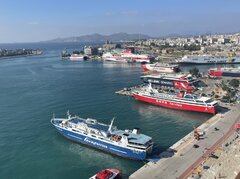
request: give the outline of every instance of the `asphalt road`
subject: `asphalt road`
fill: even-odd
[[[239,106],[233,106],[231,111],[227,112],[224,116],[210,126],[206,132],[203,139],[199,140],[200,141],[193,140],[178,152],[178,154],[173,156],[174,157],[160,159],[157,163],[149,163],[134,173],[128,178],[133,179],[141,179],[150,178],[148,179],[154,178],[163,179],[170,178],[168,179],[175,178],[186,178],[204,159],[204,158],[209,156],[211,152],[217,148],[221,143],[231,135],[232,128],[233,126],[239,118]],[[193,144],[197,144],[199,147],[194,149]],[[220,130],[216,130],[216,128]]]

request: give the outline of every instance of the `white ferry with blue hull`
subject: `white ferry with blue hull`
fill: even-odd
[[[147,156],[151,154],[153,145],[152,138],[143,134],[139,134],[139,129],[136,128],[132,130],[119,130],[113,125],[113,119],[110,125],[108,125],[97,122],[97,120],[88,118],[89,119],[84,119],[77,116],[72,117],[68,114],[68,118],[55,118],[51,119],[51,122],[62,135],[72,140],[89,146],[98,149],[123,157],[136,160],[146,160]]]

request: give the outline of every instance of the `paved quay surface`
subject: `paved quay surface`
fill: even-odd
[[[208,158],[210,154],[220,146],[226,139],[232,135],[234,131],[233,128],[234,125],[240,118],[239,112],[240,106],[236,105],[237,106],[229,106],[231,110],[223,114],[218,114],[214,116],[210,120],[203,124],[198,128],[205,132],[205,134],[202,139],[198,141],[193,138],[193,132],[192,132],[171,147],[170,148],[177,151],[174,155],[167,158],[167,153],[162,153],[162,158],[158,162],[154,163],[150,162],[138,170],[129,177],[131,179],[146,179],[144,178],[153,179],[160,179],[183,178],[187,178],[202,162]],[[194,149],[193,144],[197,144],[199,147]]]
[[[231,137],[228,140],[225,144],[221,149],[215,151],[214,154],[219,158],[209,158],[206,162],[205,161],[203,166],[202,166],[198,168],[202,171],[201,174],[201,178],[206,179],[214,179],[214,177],[219,178],[232,179],[236,178],[239,173],[239,177],[238,179],[240,178],[240,130],[237,134],[237,132]]]

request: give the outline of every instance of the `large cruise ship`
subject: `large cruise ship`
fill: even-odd
[[[221,56],[203,55],[187,55],[182,58],[175,61],[180,64],[231,64],[240,63],[240,56]]]
[[[207,97],[202,97],[191,94],[189,94],[182,92],[178,94],[174,93],[162,92],[160,92],[156,89],[152,89],[151,84],[147,87],[144,87],[139,90],[134,91],[133,94],[134,98],[138,100],[156,105],[168,108],[190,111],[216,114],[216,106],[219,104],[215,101],[211,100],[211,98]]]
[[[198,79],[194,79],[191,75],[179,74],[150,74],[152,75],[147,75],[141,76],[141,80],[142,79],[144,83],[150,83],[157,86],[157,87],[175,89],[180,89],[184,90],[191,91],[199,87],[200,87]]]
[[[152,56],[148,54],[142,54],[132,53],[132,51],[127,49],[120,52],[108,52],[104,53],[102,57],[105,61],[120,62],[136,62],[145,63],[149,63],[155,60],[156,59]]]
[[[62,135],[74,141],[105,151],[119,156],[137,160],[145,160],[148,155],[151,154],[153,145],[152,138],[146,135],[140,133],[138,128],[131,130],[118,130],[113,124],[113,119],[110,125],[103,124],[94,119],[88,118],[89,119],[84,119],[77,116],[72,116],[68,114],[67,118],[58,118],[52,117],[51,122]]]

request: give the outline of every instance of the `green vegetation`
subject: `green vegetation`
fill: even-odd
[[[192,76],[199,77],[200,76],[199,71],[199,69],[195,67],[191,69],[190,68],[189,72]]]
[[[213,90],[211,93],[211,96],[214,96],[215,94],[215,92]]]
[[[229,80],[226,82],[222,81],[221,84],[223,90],[227,92],[227,94],[226,95],[222,97],[222,101],[225,102],[230,102],[228,103],[235,102],[237,98],[236,95],[237,91],[236,87],[239,87],[239,80],[233,79],[231,80],[229,82]]]
[[[239,87],[239,80],[235,79],[232,79],[229,83],[229,85],[235,88]]]
[[[122,49],[121,48],[121,44],[116,44],[116,48]]]
[[[73,51],[73,54],[80,54],[80,52],[78,51]]]
[[[197,51],[201,49],[201,47],[200,46],[195,44],[191,44],[189,45],[185,44],[183,48],[185,49],[183,50],[196,51]]]

